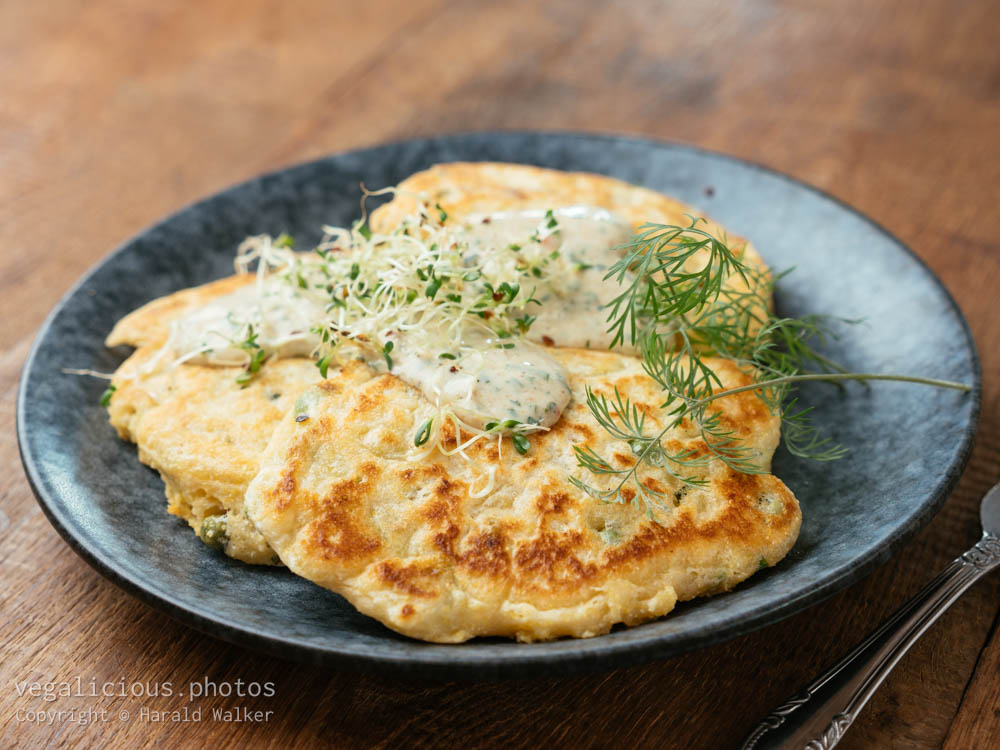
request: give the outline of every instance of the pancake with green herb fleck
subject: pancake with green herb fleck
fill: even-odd
[[[276,424],[291,408],[300,392],[320,379],[313,361],[299,358],[268,361],[245,388],[236,382],[237,369],[188,364],[143,373],[144,367],[157,353],[158,347],[141,347],[120,367],[113,381],[116,389],[108,405],[110,421],[123,439],[137,443],[139,459],[159,472],[165,484],[169,512],[184,518],[203,541],[246,563],[276,564],[273,552],[242,512],[245,487],[257,472],[258,462]],[[352,372],[360,380],[368,375],[360,363]],[[348,378],[338,370],[330,376]]]
[[[485,162],[456,162],[437,165],[413,175],[399,183],[393,200],[375,210],[371,217],[371,226],[377,231],[387,231],[397,226],[419,209],[422,202],[439,207],[450,217],[457,218],[503,212],[553,209],[573,206],[594,207],[606,210],[630,223],[634,231],[647,222],[686,227],[694,217],[703,220],[700,226],[711,235],[723,240],[739,255],[746,266],[757,271],[756,283],[762,283],[768,278],[766,265],[751,243],[741,237],[727,233],[726,229],[692,207],[665,194],[611,177],[591,173],[569,172],[521,164]],[[740,278],[734,276],[729,283],[735,287],[746,287]]]
[[[164,482],[169,512],[184,518],[204,542],[246,563],[277,564],[276,556],[242,512],[244,490],[257,471],[257,462],[279,420],[289,410],[298,394],[321,378],[313,360],[302,358],[274,359],[263,363],[257,376],[245,384],[236,382],[242,368],[183,363],[174,365],[176,354],[167,345],[171,322],[253,282],[253,275],[233,276],[156,299],[120,320],[107,339],[108,346],[129,345],[139,348],[116,372],[112,384],[115,389],[108,403],[109,419],[122,439],[137,443],[139,459],[159,472]],[[349,377],[370,377],[363,365],[356,366]],[[334,368],[328,375],[339,378],[342,372]]]
[[[629,221],[636,227],[644,223],[687,224],[689,216],[703,216],[696,209],[662,193],[617,179],[592,173],[569,172],[527,165],[489,162],[456,162],[436,165],[424,171],[416,173],[399,183],[392,201],[373,212],[370,223],[377,232],[399,226],[405,218],[414,214],[422,201],[442,208],[450,217],[530,209],[550,209],[569,206],[588,206],[606,209]],[[715,234],[724,235],[726,230],[710,221],[707,225]],[[728,241],[735,247],[741,246],[745,240],[731,235]]]
[[[610,456],[619,468],[635,465],[635,454],[598,424],[586,402],[586,386],[611,399],[616,389],[646,415],[645,428],[653,435],[666,424],[662,392],[635,357],[586,350],[552,349],[569,375],[572,400],[552,430],[533,434],[523,456],[509,437],[486,436],[455,455],[456,426],[444,420],[421,393],[388,373],[356,385],[330,380],[305,391],[277,428],[246,495],[246,512],[290,570],[346,597],[355,607],[403,634],[433,642],[460,642],[476,636],[506,636],[528,641],[600,635],[619,622],[632,625],[666,614],[681,600],[726,591],[762,568],[776,564],[793,545],[801,523],[798,503],[786,486],[771,474],[739,474],[718,460],[702,462],[689,470],[702,487],[685,486],[664,470],[647,464],[639,468],[639,482],[663,504],[652,503],[653,521],[628,485],[622,490],[622,504],[601,502],[569,481],[580,472],[574,447]],[[721,398],[708,411],[744,442],[765,472],[779,437],[780,420],[750,391]],[[707,448],[693,424],[669,432],[662,443],[673,452],[707,456]],[[744,385],[751,379],[728,361],[710,362],[725,387]],[[610,487],[614,476],[587,480]]]

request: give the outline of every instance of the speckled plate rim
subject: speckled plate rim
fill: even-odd
[[[276,169],[232,185],[189,204],[135,233],[91,267],[60,299],[41,325],[23,366],[17,397],[16,426],[20,456],[31,488],[48,521],[79,556],[108,580],[157,610],[204,633],[252,649],[306,663],[327,664],[346,669],[434,679],[500,679],[540,674],[561,675],[588,673],[656,661],[726,641],[780,621],[822,601],[868,575],[885,562],[935,516],[958,481],[970,457],[981,410],[981,364],[969,324],[947,288],[919,256],[883,226],[836,196],[759,163],[687,144],[628,135],[566,131],[503,130],[497,131],[467,131],[422,138],[405,138],[333,153],[316,159]],[[66,511],[36,457],[26,447],[27,386],[37,354],[62,308],[97,272],[144,234],[199,208],[225,192],[259,183],[279,174],[349,154],[360,156],[391,146],[430,144],[454,139],[528,137],[626,142],[645,148],[671,148],[733,162],[764,173],[815,194],[864,221],[900,249],[927,274],[948,303],[963,332],[973,370],[970,417],[954,459],[916,513],[900,524],[886,537],[884,545],[852,560],[852,565],[807,590],[788,591],[767,610],[724,618],[710,631],[693,638],[674,633],[639,636],[627,642],[604,641],[601,637],[583,640],[568,639],[544,643],[544,651],[531,652],[532,645],[517,644],[500,662],[491,652],[462,654],[462,645],[440,646],[404,657],[388,656],[375,648],[353,646],[347,649],[322,648],[290,638],[260,633],[235,620],[175,597],[168,587],[139,580],[101,550],[89,547],[77,534],[78,521]]]

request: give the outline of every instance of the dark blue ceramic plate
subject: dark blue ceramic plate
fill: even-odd
[[[628,138],[564,134],[508,133],[460,135],[404,142],[333,156],[252,180],[185,209],[128,241],[91,271],[65,296],[42,327],[23,372],[18,407],[18,433],[26,472],[47,517],[75,551],[108,578],[147,603],[199,629],[232,642],[307,661],[425,676],[478,678],[580,672],[659,659],[751,631],[808,607],[871,572],[927,522],[943,503],[967,460],[978,416],[979,372],[973,341],[959,309],[933,274],[895,238],[850,208],[802,184],[758,166],[683,146]],[[868,320],[831,345],[831,354],[856,370],[905,372],[975,384],[972,394],[894,383],[849,387],[846,394],[826,385],[804,390],[803,397],[836,440],[852,448],[849,458],[831,464],[805,463],[779,451],[773,468],[800,499],[805,520],[799,541],[787,559],[727,594],[686,604],[664,619],[592,639],[526,644],[484,638],[460,645],[435,645],[406,639],[355,611],[345,600],[281,569],[247,567],[212,551],[166,510],[159,476],[138,462],[135,447],[118,440],[98,402],[104,384],[96,379],[60,374],[65,367],[113,371],[129,352],[104,348],[102,339],[121,316],[153,298],[230,273],[236,246],[247,234],[289,232],[304,242],[316,241],[323,223],[344,224],[359,215],[359,186],[384,187],[432,164],[456,160],[498,160],[604,173],[665,192],[701,208],[735,232],[751,238],[773,268],[797,268],[778,288],[778,308],[785,314],[820,313]]]

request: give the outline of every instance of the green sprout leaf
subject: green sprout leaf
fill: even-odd
[[[431,434],[433,422],[433,418],[432,418],[425,421],[417,433],[414,440],[414,444],[416,447],[420,447],[427,443]]]
[[[116,390],[116,386],[112,384],[108,386],[102,394],[99,402],[102,407],[108,407],[113,396]]]
[[[521,455],[525,455],[530,448],[530,442],[526,436],[520,433],[514,432],[511,437],[514,448]]]

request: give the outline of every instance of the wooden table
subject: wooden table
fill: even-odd
[[[598,2],[591,0],[284,2],[214,0],[192,3],[50,1],[0,4],[0,382],[2,396],[0,548],[0,746],[285,746],[730,747],[777,702],[827,667],[978,537],[977,501],[1000,476],[1000,211],[997,206],[1000,177],[1000,3],[965,0],[925,2]],[[925,530],[880,571],[825,603],[755,634],[659,664],[574,679],[485,684],[418,684],[287,663],[214,640],[167,619],[124,594],[83,563],[44,520],[21,471],[14,433],[14,403],[20,368],[40,321],[73,280],[120,241],[178,206],[260,172],[334,151],[415,135],[506,127],[633,133],[690,143],[768,164],[833,193],[896,232],[940,275],[966,313],[981,352],[985,386],[981,427],[972,460],[953,496]],[[982,748],[1000,735],[1000,575],[975,586],[907,655],[850,732],[842,747]],[[35,698],[17,693],[26,681],[70,681],[95,682],[274,682],[274,697],[239,698]],[[244,707],[272,714],[257,723],[140,721],[141,705],[161,710]],[[48,726],[17,720],[18,712],[40,709],[108,712],[85,727],[57,718]]]

